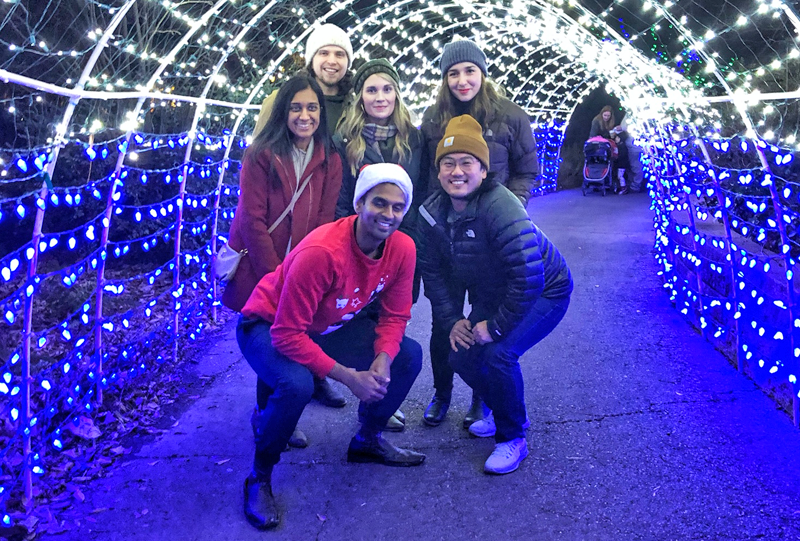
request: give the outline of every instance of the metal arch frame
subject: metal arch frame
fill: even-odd
[[[188,42],[191,37],[203,26],[200,22],[209,20],[212,16],[220,11],[230,0],[217,0],[213,7],[207,11],[203,15],[183,36],[167,55],[160,60],[159,66],[151,76],[144,89],[149,91],[175,56]],[[130,142],[135,130],[131,129],[126,131],[122,150],[120,150],[112,177],[113,181],[109,190],[104,227],[102,233],[101,245],[104,249],[107,244],[113,211],[113,204],[118,182],[124,161],[131,147]],[[98,267],[98,276],[96,298],[96,307],[95,322],[99,321],[102,317],[102,309],[105,263],[106,258],[101,258]],[[102,351],[102,329],[101,325],[95,325],[95,350],[97,354]],[[137,119],[147,98],[141,96],[131,114],[132,119]],[[98,370],[102,375],[102,366],[103,356],[99,355]],[[178,228],[175,235],[180,235],[180,228]],[[177,353],[177,343],[173,353]]]
[[[583,29],[584,23],[580,20],[584,18],[602,29],[616,42],[630,48],[641,57],[639,49],[621,36],[598,16],[593,14],[577,1],[570,7],[578,12],[579,17],[571,17],[561,8],[541,0],[531,0],[511,6],[506,6],[489,2],[476,3],[463,0],[457,0],[447,4],[440,4],[411,12],[407,17],[411,17],[427,10],[433,10],[440,12],[450,7],[460,8],[464,13],[480,13],[479,9],[484,8],[505,10],[510,17],[526,16],[529,7],[535,6],[542,12],[557,18],[572,28],[577,27]],[[682,35],[696,45],[696,41],[692,40],[684,25],[674,18],[663,4],[654,1],[653,3],[657,14],[670,21]],[[413,2],[405,0],[396,4],[388,5],[369,17],[360,22],[357,28],[373,22],[380,24],[375,17]],[[207,10],[201,18],[194,22],[187,35],[194,34],[199,26],[220,10],[219,3]],[[325,21],[331,14],[345,12],[351,5],[353,0],[348,0],[343,3],[331,2],[332,9],[319,21]],[[800,21],[792,8],[782,1],[781,8],[796,28],[800,28]],[[738,102],[740,98],[732,94],[729,86],[716,68],[713,72],[728,93],[731,101]],[[186,42],[182,42],[170,54],[162,60],[162,66],[172,60]],[[134,4],[136,0],[129,0],[115,15],[116,20]],[[271,69],[254,85],[254,90],[259,90],[265,80],[273,74]],[[699,48],[697,53],[708,61],[708,54]],[[296,45],[308,32],[308,30],[291,44]],[[102,48],[99,41],[94,51],[97,55]],[[114,26],[110,25],[106,32],[106,36]],[[51,169],[54,165],[52,161],[48,164]],[[92,60],[89,69],[95,64]],[[428,36],[437,35],[430,32]],[[285,58],[285,52],[280,58]],[[593,36],[589,36],[593,39],[598,40]],[[252,97],[247,103],[252,102]]]
[[[103,50],[116,29],[136,0],[129,0],[115,15],[95,47],[75,86],[76,88],[83,89]],[[44,201],[48,192],[48,183],[53,174],[68,126],[80,98],[74,97],[70,100],[61,122],[58,126],[51,156],[45,169],[45,180],[42,185],[39,197]],[[26,381],[30,380],[31,342],[33,296],[29,295],[25,297],[25,306],[23,324],[23,345],[21,355],[22,376]],[[27,278],[29,282],[35,277],[38,263],[39,249],[45,210],[38,206],[32,236],[33,253],[27,268]],[[27,426],[31,413],[30,385],[22,385],[20,421]],[[33,501],[32,480],[32,473],[30,468],[23,468],[23,502],[26,507]],[[28,457],[31,452],[30,434],[24,434],[23,439],[23,456]]]

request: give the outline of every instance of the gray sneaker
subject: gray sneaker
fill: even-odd
[[[485,463],[484,470],[486,473],[497,474],[506,474],[515,471],[528,454],[527,443],[525,438],[520,438],[505,442],[496,444],[494,450]]]
[[[474,422],[468,429],[470,434],[476,437],[493,437],[496,433],[496,427],[493,412],[490,412],[484,419]],[[522,428],[524,429],[528,429],[531,423],[527,416]]]

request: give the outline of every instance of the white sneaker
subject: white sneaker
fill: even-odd
[[[476,437],[493,437],[496,433],[496,427],[492,411],[485,418],[474,423],[468,429],[469,433]],[[527,430],[530,426],[530,421],[527,416],[522,428]]]
[[[507,442],[496,444],[493,452],[488,458],[485,463],[484,470],[486,473],[499,474],[506,474],[517,470],[522,461],[528,456],[527,442],[525,438],[519,438]]]

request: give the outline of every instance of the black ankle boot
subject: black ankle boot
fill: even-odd
[[[472,402],[468,412],[465,417],[463,422],[463,426],[466,430],[475,422],[483,419],[488,413],[488,409],[480,398],[473,394]]]
[[[441,396],[436,393],[425,411],[423,417],[423,421],[426,425],[434,427],[440,425],[445,418],[450,405],[450,396]]]
[[[272,491],[271,486],[271,475],[261,476],[256,476],[253,472],[245,479],[244,486],[244,513],[249,523],[260,530],[266,530],[276,527],[280,521],[280,517]]]
[[[348,448],[347,461],[355,463],[376,463],[391,466],[406,467],[417,466],[423,463],[426,455],[397,447],[385,440],[380,433],[373,436],[368,435],[365,437],[360,433],[353,437]]]

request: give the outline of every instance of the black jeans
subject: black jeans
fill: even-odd
[[[449,334],[451,329],[446,327],[441,321],[434,320],[432,326],[432,330],[430,342],[430,353],[434,387],[436,395],[449,400],[452,392],[453,385],[454,371],[449,362],[449,357],[451,350],[449,339]]]

